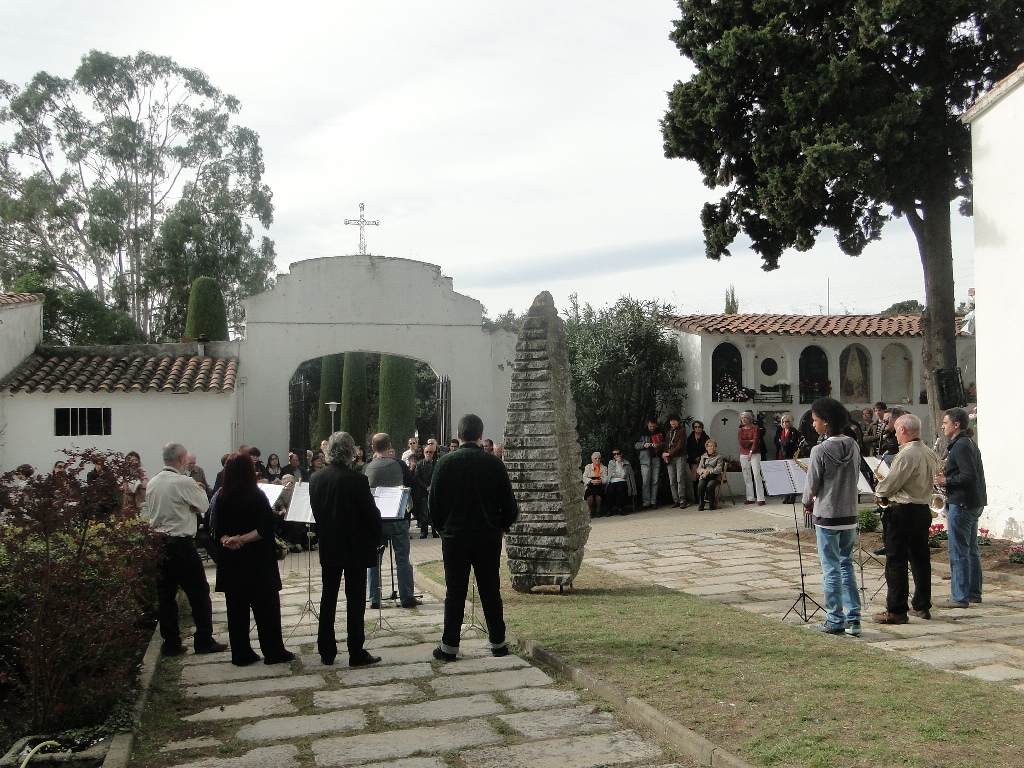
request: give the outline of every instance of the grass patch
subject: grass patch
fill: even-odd
[[[512,631],[538,642],[605,681],[641,699],[686,726],[753,763],[766,766],[971,766],[1020,765],[1020,744],[1024,744],[1024,719],[1020,718],[1021,694],[1005,686],[950,674],[865,645],[851,638],[827,636],[672,590],[636,582],[584,564],[572,590],[561,596],[552,590],[525,595],[506,588],[503,593],[507,623]],[[440,562],[419,567],[429,578],[444,583]]]

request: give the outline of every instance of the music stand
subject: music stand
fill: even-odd
[[[314,520],[310,503],[308,484],[297,482],[292,486],[292,494],[285,518],[285,522],[300,523],[305,525],[307,560],[307,599],[296,623],[292,628],[286,639],[290,639],[308,614],[319,621],[319,613],[317,607],[312,598],[312,563],[313,541],[315,535],[313,531]]]
[[[459,637],[465,637],[468,632],[475,629],[484,632],[488,632],[487,628],[476,623],[476,588],[475,567],[470,574],[470,588],[471,586],[470,599],[471,607],[469,624],[464,625]]]
[[[395,574],[394,552],[391,539],[388,538],[378,546],[377,582],[379,597],[377,604],[378,616],[375,629],[367,634],[367,640],[385,631],[401,637],[409,637],[397,631],[383,615],[383,603],[385,599],[394,601],[399,599]],[[410,488],[403,486],[391,487],[379,486],[371,489],[375,502],[383,522],[404,520],[411,492]],[[386,549],[389,553],[392,592],[388,598],[383,598],[383,583],[382,574],[383,556]]]

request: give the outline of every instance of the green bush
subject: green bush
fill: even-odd
[[[185,329],[185,337],[196,340],[203,334],[211,341],[225,341],[229,339],[226,309],[222,293],[216,281],[210,277],[199,277],[193,283],[190,291]]]
[[[407,440],[414,434],[416,409],[416,361],[408,358],[382,354],[380,364],[379,403],[379,430],[388,434],[400,456]]]
[[[367,387],[367,369],[366,354],[361,352],[349,352],[344,354],[344,368],[342,383],[339,429],[347,432],[354,438],[356,445],[365,445],[369,423],[369,401]]]
[[[859,527],[862,532],[872,533],[878,530],[881,521],[879,515],[874,507],[860,507],[858,515],[859,523]]]

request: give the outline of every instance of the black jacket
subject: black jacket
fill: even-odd
[[[221,489],[216,500],[216,533],[218,540],[222,536],[239,536],[256,529],[262,538],[235,550],[220,547],[216,573],[216,591],[222,592],[255,593],[280,590],[282,586],[276,558],[274,526],[274,515],[266,495],[254,486],[240,489],[231,498],[225,498]]]
[[[377,565],[377,549],[381,534],[381,518],[370,490],[368,478],[345,466],[329,464],[313,474],[309,482],[311,509],[317,525],[320,564],[337,567],[372,567]]]
[[[482,447],[474,443],[467,443],[436,461],[429,496],[429,515],[442,538],[499,538],[518,518],[518,509],[506,468],[501,459],[483,451]]]
[[[975,442],[961,432],[950,443],[946,460],[945,469],[947,497],[949,502],[971,509],[987,506],[987,490],[983,465],[979,449]]]

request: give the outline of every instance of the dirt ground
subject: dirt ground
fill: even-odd
[[[993,538],[991,545],[979,546],[983,573],[1004,573],[1024,578],[1024,564],[1010,562],[1008,558],[1008,547],[1015,542]],[[932,548],[932,564],[935,571],[945,575],[949,574],[947,542],[943,541],[938,549]],[[871,533],[862,533],[861,537],[864,548],[871,552],[881,546],[881,531]],[[795,532],[791,530],[779,531],[773,534],[767,534],[795,545]],[[801,530],[801,543],[813,542],[813,531],[805,530],[808,538],[804,538],[805,531]]]

